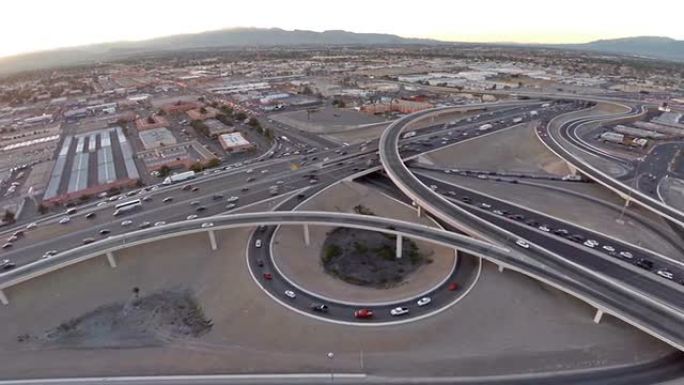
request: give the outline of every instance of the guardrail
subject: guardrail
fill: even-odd
[[[626,322],[682,350],[684,343],[681,333],[676,330],[681,328],[684,317],[683,313],[665,303],[651,299],[647,294],[636,291],[620,282],[582,266],[550,251],[535,245],[529,252],[544,261],[544,267],[556,276],[571,277],[575,280],[585,282],[585,286],[579,291],[571,286],[559,285],[546,275],[536,275],[529,272],[524,273],[553,286],[588,303],[597,308],[598,319],[603,311],[607,311]],[[401,131],[414,120],[440,113],[451,108],[443,107],[437,109],[418,112],[407,116],[394,122],[382,134],[379,145],[381,162],[390,178],[400,190],[422,207],[451,225],[486,239],[495,239],[498,232],[498,242],[509,243],[517,239],[515,235],[455,206],[426,186],[411,173],[402,161],[398,149],[398,142]],[[439,205],[456,211],[464,217],[458,220],[439,208]],[[585,289],[591,289],[592,295],[588,296]]]

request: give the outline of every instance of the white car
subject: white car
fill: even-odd
[[[603,245],[602,248],[603,249],[609,252],[614,252],[615,250],[615,248],[609,245]]]
[[[433,189],[431,190],[436,191],[438,188],[438,186],[437,186],[433,184],[434,185],[430,185],[430,189]]]
[[[29,223],[26,227],[27,230],[29,230],[33,229],[37,227],[37,223],[33,222],[34,223]]]
[[[406,307],[397,307],[393,309],[391,309],[390,314],[393,316],[399,316],[404,315],[409,313],[409,309]]]
[[[490,204],[486,203],[484,203],[484,202],[480,204],[480,207],[489,209],[489,208],[493,207]]]
[[[227,202],[232,203],[230,202],[235,202],[239,200],[239,197],[235,196],[231,196],[231,197],[227,199]]]
[[[293,299],[297,296],[296,295],[294,292],[295,291],[290,290],[286,290],[284,293],[286,296],[292,299]]]
[[[201,228],[207,228],[212,227],[215,225],[211,222],[206,222],[201,224]]]
[[[545,225],[542,225],[538,227],[538,229],[545,232],[549,232],[550,230],[550,228]]]
[[[516,243],[519,246],[523,248],[527,249],[531,246],[528,243],[523,240],[517,240]]]
[[[159,221],[155,222],[153,226],[155,226],[155,227],[164,225],[167,223],[164,221]]]
[[[417,301],[417,305],[420,306],[424,306],[432,302],[430,297],[422,297]]]
[[[620,256],[625,258],[628,259],[632,259],[634,257],[632,253],[628,251],[621,251],[619,254]]]
[[[230,203],[224,207],[228,210],[234,209],[236,206],[236,204],[234,203]]]
[[[53,256],[57,254],[57,251],[55,250],[49,250],[40,258],[45,259],[46,259]]]
[[[59,224],[66,224],[70,222],[71,218],[67,216],[64,217],[63,217],[59,220]]]
[[[662,277],[667,279],[672,280],[674,277],[673,273],[665,269],[660,269],[655,273]]]
[[[262,246],[262,242],[261,239],[257,239],[255,242],[255,247],[260,248]]]
[[[190,204],[192,206],[196,206],[200,205],[200,201],[194,200],[196,201],[191,201]]]
[[[187,215],[186,220],[192,220],[198,218],[198,215],[194,214],[192,214],[188,216]]]
[[[147,195],[148,196],[143,196],[145,197],[141,198],[141,200],[146,202],[151,200],[152,199],[151,196]]]
[[[497,215],[504,215],[504,213],[500,210],[494,210],[493,213]]]
[[[588,239],[590,240],[586,240],[583,244],[588,247],[593,248],[597,246],[598,244],[598,242],[594,240]]]
[[[129,226],[133,223],[132,220],[125,220],[121,222],[121,226],[124,227]]]

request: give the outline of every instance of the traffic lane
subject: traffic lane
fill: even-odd
[[[473,200],[472,204],[478,204],[482,203],[489,204],[492,208],[482,208],[488,211],[500,210],[508,216],[513,215],[524,215],[523,221],[534,220],[539,224],[535,228],[545,225],[550,231],[545,233],[549,236],[566,239],[567,238],[553,233],[554,230],[563,229],[569,231],[569,235],[578,234],[587,239],[599,240],[599,244],[595,250],[602,253],[611,258],[619,258],[610,254],[610,252],[598,246],[611,246],[616,249],[614,253],[625,251],[632,253],[634,262],[638,257],[645,257],[659,264],[653,269],[666,268],[680,276],[684,276],[684,271],[681,265],[661,258],[657,255],[632,246],[617,239],[607,237],[601,234],[590,231],[548,216],[542,215],[508,203],[504,201],[488,197],[452,184],[443,182],[424,175],[418,175],[419,179],[427,184],[438,186],[438,192],[448,198],[454,198],[463,202],[464,197]]]
[[[264,289],[287,304],[307,313],[311,313],[324,318],[351,322],[372,323],[398,321],[426,314],[448,305],[468,287],[474,282],[479,262],[478,258],[466,256],[459,257],[452,273],[444,283],[432,290],[425,293],[416,293],[415,298],[407,301],[398,301],[388,305],[364,307],[345,304],[320,298],[298,289],[293,285],[274,268],[271,254],[269,246],[277,226],[268,226],[261,230],[255,230],[251,238],[248,258],[251,270]],[[373,311],[373,316],[369,319],[357,319],[353,312],[362,308],[367,308]],[[407,307],[410,313],[398,316],[391,315],[390,311],[397,307]],[[315,311],[311,308],[314,304],[318,305],[323,304],[328,306],[328,311],[324,313]],[[417,306],[417,300],[423,297],[430,297],[430,303],[423,306]],[[452,283],[457,283],[459,287],[455,290],[447,290]],[[284,291],[291,291],[296,294],[294,299],[286,295]],[[256,239],[262,240],[262,247],[256,247]],[[270,274],[272,278],[267,280],[263,274]]]
[[[590,269],[628,284],[641,290],[650,296],[665,299],[668,304],[676,306],[680,309],[684,309],[684,296],[681,291],[653,280],[637,272],[632,271],[607,260],[598,257],[584,250],[576,244],[569,244],[547,234],[538,232],[523,224],[475,207],[455,201],[454,202],[464,209],[489,221],[495,225],[511,231],[522,239],[527,240],[548,250],[552,250],[563,257]],[[520,246],[516,247],[522,250]]]
[[[62,236],[30,244],[18,250],[14,250],[3,255],[3,258],[9,258],[18,265],[29,263],[43,256],[47,251],[54,250],[60,251],[83,244],[83,239],[89,237],[96,239],[101,239],[100,230],[106,229],[110,231],[109,235],[115,235],[138,229],[139,223],[146,222],[154,223],[160,221],[169,222],[185,220],[187,216],[193,214],[203,217],[225,212],[229,196],[239,196],[243,204],[252,203],[272,197],[268,190],[272,180],[267,180],[252,184],[248,193],[240,190],[243,189],[237,185],[232,190],[223,190],[225,194],[224,198],[220,200],[211,199],[212,193],[201,196],[192,195],[185,201],[178,202],[146,211],[132,211],[115,218],[111,222],[92,226],[76,231],[70,232]],[[352,174],[351,164],[346,164],[330,170],[323,171],[321,178],[326,180],[318,183],[331,182]],[[282,188],[293,189],[310,186],[309,178],[294,178]],[[207,207],[203,212],[196,212],[198,206],[189,205],[194,200],[200,201],[200,206]],[[129,226],[123,227],[121,223],[127,220],[133,221]]]

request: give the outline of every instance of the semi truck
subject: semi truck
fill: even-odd
[[[183,181],[194,178],[197,174],[193,171],[186,171],[188,172],[184,172],[171,175],[165,178],[163,182],[161,183],[164,185],[171,185],[171,184]]]

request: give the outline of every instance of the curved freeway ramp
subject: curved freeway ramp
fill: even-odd
[[[521,261],[516,270],[554,286],[594,306],[600,311],[609,313],[681,350],[684,348],[684,333],[681,326],[684,321],[684,306],[681,290],[652,281],[614,264],[584,255],[585,251],[578,248],[569,255],[560,255],[539,245],[532,244],[521,253],[515,243],[518,239],[514,234],[453,204],[422,183],[405,165],[398,149],[398,144],[402,131],[414,121],[429,118],[433,115],[449,111],[449,106],[436,109],[421,111],[404,117],[391,124],[382,134],[379,145],[380,158],[386,172],[394,184],[420,207],[425,209],[446,223],[475,237],[493,242],[510,249],[514,261]],[[450,110],[473,108],[470,106],[456,106]],[[577,291],[577,285],[581,281],[581,289]],[[531,266],[535,266],[535,270],[529,270]]]

